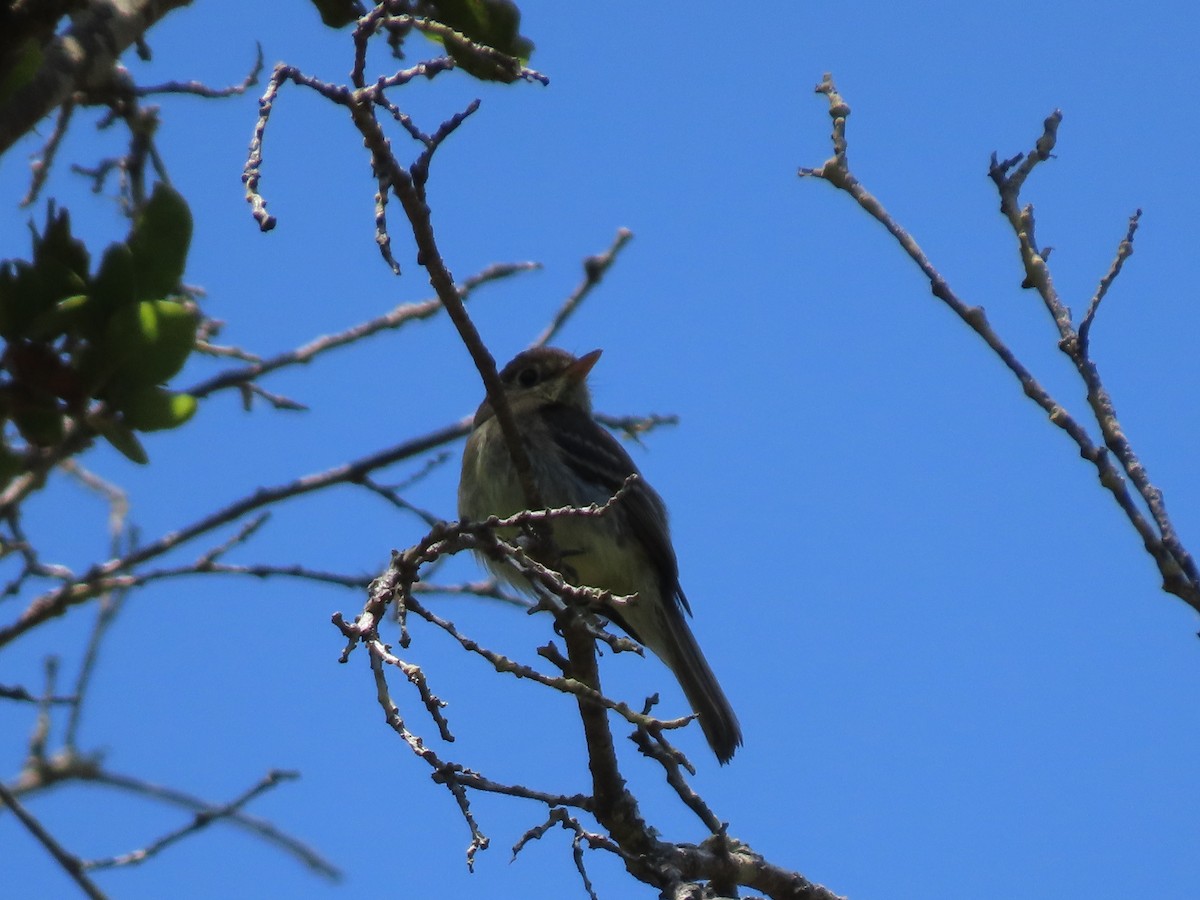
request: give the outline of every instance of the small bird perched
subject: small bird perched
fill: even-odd
[[[530,460],[533,478],[542,499],[550,508],[606,503],[632,474],[638,474],[619,500],[601,516],[559,518],[553,521],[553,537],[561,556],[562,574],[573,584],[606,590],[615,595],[638,595],[631,603],[602,610],[603,614],[652,651],[667,665],[679,682],[719,763],[727,763],[742,743],[741,729],[731,706],[700,649],[682,613],[692,613],[679,583],[677,562],[669,534],[666,508],[660,496],[649,486],[622,445],[594,419],[586,378],[602,353],[598,349],[577,359],[564,350],[541,347],[519,353],[499,374],[505,393]],[[500,426],[487,399],[477,411],[464,454],[458,497],[459,516],[471,520],[509,516],[527,508],[527,501]],[[512,567],[485,556],[484,561],[495,574],[528,593],[530,586]]]

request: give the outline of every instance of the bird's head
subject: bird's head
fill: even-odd
[[[577,358],[565,350],[546,347],[539,347],[524,351],[512,359],[499,373],[509,403],[515,416],[549,404],[563,404],[580,408],[589,414],[591,410],[591,398],[586,382],[586,377],[598,360],[602,351],[598,349]],[[486,399],[476,415],[476,426],[494,413]]]

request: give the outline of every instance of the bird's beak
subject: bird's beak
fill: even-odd
[[[596,349],[580,357],[570,364],[564,373],[565,378],[572,384],[578,384],[583,382],[602,354],[602,349]]]

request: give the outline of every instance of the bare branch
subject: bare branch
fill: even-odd
[[[299,778],[296,772],[272,770],[262,780],[231,802],[217,807],[208,807],[197,812],[190,823],[166,834],[144,848],[116,857],[85,861],[81,865],[84,870],[94,870],[132,866],[146,861],[172,845],[220,820],[230,818],[252,800],[282,782]]]
[[[1032,151],[1000,162],[993,153],[989,173],[1001,196],[1001,208],[1016,233],[1025,273],[1024,287],[1036,289],[1055,322],[1060,337],[1059,346],[1073,362],[1087,388],[1089,405],[1103,437],[1104,446],[1097,445],[1083,426],[1053,398],[992,329],[982,308],[968,305],[959,299],[913,239],[851,173],[847,160],[846,120],[850,112],[828,73],[816,90],[827,97],[833,125],[834,156],[817,169],[801,168],[799,175],[819,178],[848,193],[869,214],[886,228],[929,280],[933,294],[942,301],[979,336],[1017,378],[1023,390],[1077,445],[1081,456],[1094,466],[1102,486],[1109,491],[1157,564],[1162,578],[1162,587],[1200,612],[1200,571],[1176,535],[1160,491],[1154,487],[1118,421],[1112,401],[1071,320],[1070,312],[1055,290],[1044,252],[1037,245],[1032,206],[1020,207],[1019,190],[1035,167],[1052,156],[1062,115],[1058,110],[1047,118]],[[1123,255],[1121,248],[1085,319],[1089,326],[1100,301],[1130,251],[1135,221],[1131,220]],[[1128,487],[1123,472],[1134,485],[1154,521],[1148,521]]]
[[[109,505],[109,531],[114,537],[123,531],[129,511],[129,500],[123,489],[85,468],[75,459],[67,459],[60,463],[60,468],[86,488],[103,497]]]
[[[260,360],[243,367],[226,371],[188,388],[186,392],[197,397],[204,397],[224,388],[248,383],[278,369],[308,363],[318,356],[332,350],[352,344],[383,331],[397,329],[412,322],[425,320],[439,313],[442,308],[442,301],[437,297],[417,303],[400,304],[389,312],[334,334],[321,336],[305,345],[266,360]],[[494,264],[466,279],[454,288],[457,296],[464,300],[469,299],[478,287],[521,273],[540,268],[540,264],[532,262]]]
[[[121,609],[127,594],[125,590],[102,595],[98,613],[92,629],[76,681],[75,690],[75,701],[71,707],[63,742],[68,751],[75,751],[84,704],[99,655],[99,651],[105,635]]]
[[[241,83],[224,88],[215,89],[197,81],[180,82],[173,81],[153,86],[135,86],[135,93],[142,97],[159,94],[188,94],[205,98],[216,99],[242,95],[251,87],[257,84],[264,65],[264,61],[261,43],[256,42],[256,55],[250,71]]]
[[[198,520],[122,556],[93,566],[76,581],[34,598],[16,621],[0,627],[0,647],[5,645],[45,621],[122,583],[118,577],[130,572],[136,566],[158,557],[183,544],[253,512],[288,499],[328,488],[337,484],[358,483],[370,472],[406,458],[425,453],[466,434],[470,423],[464,420],[428,434],[319,473],[307,476],[273,487],[260,489]]]
[[[51,855],[84,893],[94,900],[105,900],[106,895],[85,875],[84,866],[78,858],[66,851],[48,831],[22,805],[17,798],[0,782],[0,803],[11,811],[27,830]]]
[[[36,74],[0,105],[0,155],[5,152],[45,116],[65,103],[74,91],[85,89],[109,78],[120,57],[147,29],[174,9],[188,4],[189,0],[112,0],[103,4],[86,5],[73,14],[70,27],[47,46]]]
[[[42,703],[58,705],[74,704],[76,698],[72,695],[43,697],[32,694],[28,689],[19,685],[0,685],[0,698],[14,701],[32,703]]]
[[[436,780],[446,785],[454,797],[471,833],[471,841],[466,854],[468,868],[473,868],[474,857],[479,850],[488,848],[489,840],[480,829],[470,809],[470,803],[466,791],[457,776],[459,768],[442,762],[433,750],[425,746],[421,740],[407,729],[396,705],[390,696],[384,671],[384,660],[375,650],[379,645],[377,641],[368,642],[370,664],[376,687],[378,701],[385,711],[386,721],[419,757],[423,759],[434,768]]]
[[[0,553],[6,556],[12,553],[18,553],[23,561],[22,570],[3,589],[2,596],[14,596],[20,592],[30,577],[43,578],[65,583],[71,581],[75,575],[63,565],[42,562],[35,547],[29,540],[24,531],[18,514],[14,509],[3,517],[12,535],[11,540],[0,535]]]
[[[602,849],[612,853],[632,864],[637,862],[617,844],[605,836],[585,830],[577,819],[569,815],[566,810],[560,807],[550,809],[550,814],[545,822],[526,831],[511,849],[514,860],[527,844],[544,836],[556,823],[573,835],[572,841],[574,861],[583,883],[585,889],[592,900],[599,899],[586,872],[583,856],[583,844],[587,844],[591,849]]]
[[[622,432],[629,438],[640,443],[640,437],[657,427],[665,425],[673,426],[678,424],[680,418],[676,415],[666,415],[652,414],[640,416],[625,416],[617,417],[597,412],[594,417],[608,428]]]
[[[29,189],[18,205],[22,208],[32,205],[37,199],[48,177],[59,147],[66,134],[76,106],[72,98],[68,98],[60,107],[55,125],[37,157],[31,164],[32,175]]]
[[[64,783],[79,781],[105,785],[154,800],[186,808],[199,815],[187,829],[189,833],[219,812],[218,816],[281,848],[324,877],[335,879],[340,877],[339,871],[302,842],[280,831],[270,823],[235,809],[219,807],[178,790],[105,770],[99,753],[83,754],[76,747],[80,716],[87,694],[87,689],[104,635],[119,609],[120,596],[108,595],[93,630],[76,681],[76,694],[62,699],[54,695],[58,664],[54,657],[46,659],[46,687],[42,696],[32,698],[39,706],[37,719],[29,740],[29,747],[23,767],[16,781],[6,788],[14,798],[30,795]],[[50,705],[62,703],[69,705],[69,718],[62,748],[51,755],[47,748],[51,727]]]
[[[594,635],[577,605],[599,603],[608,608],[637,598],[614,598],[606,592],[571,585],[559,574],[530,559],[522,548],[496,537],[497,530],[511,530],[541,519],[603,515],[624,496],[635,475],[604,505],[523,512],[504,519],[493,517],[481,523],[461,522],[438,525],[414,547],[394,555],[390,570],[373,583],[366,606],[351,624],[338,613],[332,619],[348,640],[340,659],[345,662],[358,642],[367,644],[378,696],[388,721],[417,754],[433,764],[433,752],[406,727],[384,681],[381,662],[400,667],[420,691],[423,703],[436,721],[444,739],[449,739],[439,712],[416,669],[399,661],[378,638],[378,627],[387,606],[394,598],[400,607],[402,647],[409,644],[404,615],[410,611],[446,632],[466,650],[482,657],[496,670],[575,696],[583,715],[593,721],[585,725],[595,791],[588,806],[632,860],[652,850],[655,842],[618,770],[606,713],[610,709],[649,734],[686,725],[693,717],[664,722],[607,697],[598,689],[598,673],[586,670],[588,663],[595,668]],[[570,661],[563,676],[549,676],[484,647],[464,635],[454,625],[423,607],[411,594],[421,566],[466,548],[500,554],[546,591],[571,602],[553,609],[567,644]],[[452,790],[474,836],[468,852],[469,863],[486,842],[471,815],[458,769],[436,768],[436,772]],[[670,879],[650,863],[635,864],[637,877],[663,887]],[[587,645],[580,664],[578,646]]]
[[[626,228],[619,228],[613,242],[607,250],[600,254],[587,257],[583,262],[584,278],[551,319],[550,323],[532,342],[531,347],[544,346],[557,335],[570,317],[588,296],[593,288],[600,283],[604,276],[615,261],[620,251],[633,237],[633,232]]]
[[[679,750],[673,747],[666,741],[661,732],[639,727],[633,738],[642,753],[658,762],[663,766],[667,781],[686,806],[693,811],[705,826],[714,834],[724,834],[727,825],[721,822],[699,795],[689,786],[683,776],[682,769],[686,768],[689,773],[694,774],[694,769]]]
[[[387,225],[386,208],[389,195],[389,185],[385,177],[381,176],[378,179],[378,187],[375,197],[375,208],[376,242],[383,258],[395,275],[401,275],[401,269],[391,250],[391,240]],[[398,118],[401,115],[398,110],[394,110]]]
[[[1118,246],[1117,251],[1108,271],[1101,279],[1096,292],[1090,302],[1079,328],[1079,336],[1080,352],[1086,356],[1088,352],[1090,330],[1100,304],[1120,272],[1124,262],[1134,252],[1133,241],[1143,211],[1139,208],[1130,218],[1125,236]]]
[[[51,761],[54,765],[53,776],[47,777],[42,787],[75,778],[115,788],[198,812],[214,809],[213,805],[195,796],[179,790],[140,779],[107,771],[96,765],[95,761],[84,757],[76,757],[74,762],[67,760],[60,754]],[[307,845],[283,832],[267,821],[235,809],[221,818],[228,823],[239,827],[282,849],[319,875],[335,881],[341,878],[341,872]]]
[[[533,605],[531,600],[505,589],[501,582],[494,577],[483,581],[447,585],[433,584],[424,580],[412,586],[414,594],[431,594],[453,596],[467,595],[495,599],[525,609],[530,609]]]

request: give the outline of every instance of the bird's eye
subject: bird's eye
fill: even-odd
[[[538,383],[539,379],[539,374],[536,368],[530,367],[520,371],[517,377],[518,383],[523,387],[531,387]]]

